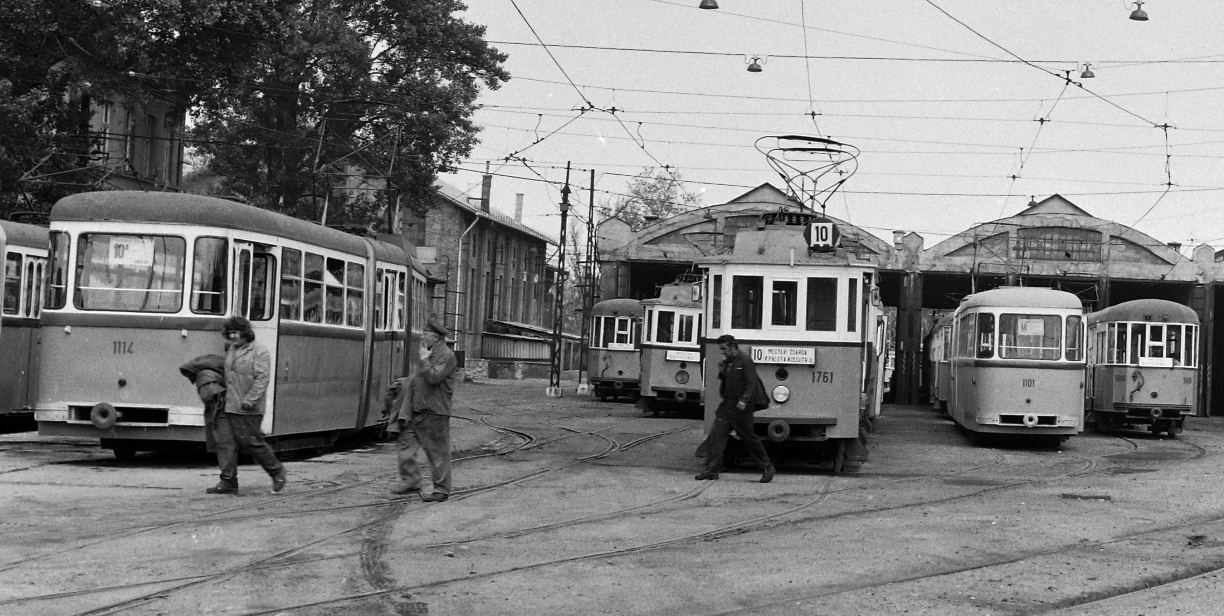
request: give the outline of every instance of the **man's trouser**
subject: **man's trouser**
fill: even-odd
[[[283,466],[265,440],[260,430],[263,415],[236,414],[218,411],[214,420],[213,428],[217,460],[221,471],[221,483],[234,488],[238,487],[237,469],[240,450],[249,455],[271,476],[275,478],[283,472]]]
[[[737,400],[723,400],[717,409],[714,423],[709,438],[709,447],[705,464],[705,469],[712,472],[720,472],[723,466],[723,456],[732,429],[738,435],[752,457],[760,464],[763,469],[771,465],[770,461],[762,443],[755,433],[753,427],[753,414],[747,410],[741,410],[736,407]]]
[[[423,450],[431,466],[431,474],[435,492],[448,494],[452,491],[451,458],[449,431],[449,416],[425,411],[413,411],[411,419],[404,421],[398,440],[399,448],[398,453],[399,473],[401,480],[411,488],[420,488],[422,483],[422,473],[416,458],[418,451]]]

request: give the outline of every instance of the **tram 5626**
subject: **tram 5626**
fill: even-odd
[[[833,222],[806,213],[781,212],[763,215],[759,229],[737,233],[732,254],[699,259],[696,264],[705,271],[707,330],[704,340],[706,361],[705,428],[709,433],[719,401],[717,337],[726,333],[735,337],[742,351],[748,352],[771,399],[770,406],[754,415],[754,428],[769,447],[816,459],[831,458],[834,472],[842,471],[848,451],[860,436],[861,419],[878,414],[882,395],[884,319],[877,289],[877,265],[872,261],[837,245],[837,230]]]
[[[48,249],[48,230],[41,226],[0,220],[0,230],[7,239],[7,246],[0,244],[0,253],[5,255],[3,300],[0,333],[0,417],[28,422],[34,418],[34,383],[36,379],[40,346],[38,340],[40,311],[43,295],[43,281]]]
[[[645,325],[641,345],[641,396],[639,406],[658,414],[664,404],[700,403],[704,387],[701,342],[704,324],[701,280],[699,275],[687,274],[660,289],[659,297],[641,301]]]
[[[41,434],[98,438],[122,458],[138,451],[181,448],[184,442],[205,442],[203,405],[176,368],[196,356],[224,352],[219,323],[229,315],[245,316],[272,357],[273,374],[262,429],[276,449],[326,446],[339,437],[379,423],[381,417],[372,402],[380,399],[390,380],[407,372],[408,309],[414,310],[417,324],[423,316],[425,278],[403,248],[237,203],[195,195],[112,191],[72,195],[61,200],[52,208],[46,302],[43,307],[36,418]]]
[[[640,341],[642,322],[642,307],[639,299],[618,298],[602,301],[592,307],[592,325],[588,361],[589,379],[592,393],[601,400],[615,399],[622,396],[635,401],[640,393],[641,356]]]

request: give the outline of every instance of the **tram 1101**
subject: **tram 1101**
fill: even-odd
[[[719,335],[732,334],[743,352],[749,353],[772,402],[754,415],[754,429],[767,446],[779,454],[831,460],[833,472],[842,472],[849,453],[856,449],[864,418],[878,416],[883,392],[885,318],[877,289],[878,272],[875,261],[838,246],[839,229],[832,221],[804,212],[785,211],[763,215],[758,229],[738,232],[731,254],[701,258],[696,263],[705,273],[707,331],[704,338],[705,372],[705,431],[710,431],[719,402]],[[734,442],[728,448],[728,458],[739,454]]]
[[[1199,361],[1198,352],[1199,318],[1192,308],[1166,300],[1142,299],[1123,303],[1088,314],[1088,378],[1086,400],[1088,423],[1100,431],[1109,431],[1131,425],[1146,425],[1152,433],[1165,432],[1172,436],[1182,432],[1186,415],[1194,415],[1198,407]]]

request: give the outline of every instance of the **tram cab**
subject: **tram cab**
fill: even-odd
[[[1199,317],[1190,307],[1165,300],[1143,299],[1122,303],[1088,315],[1088,385],[1086,405],[1090,425],[1101,431],[1108,431],[1131,424],[1146,425],[1153,434],[1163,431],[1172,436],[1182,431],[1186,417],[1197,413],[1200,370],[1198,353]]]
[[[705,359],[705,431],[709,433],[720,401],[718,376],[721,358],[717,338],[725,333],[734,336],[742,352],[748,353],[771,399],[769,407],[754,414],[754,427],[768,448],[785,449],[804,457],[832,460],[834,473],[843,470],[848,448],[856,450],[862,419],[878,415],[883,392],[885,320],[877,289],[877,266],[869,257],[838,247],[839,231],[833,222],[807,213],[783,211],[762,216],[758,229],[737,233],[732,254],[701,258],[696,263],[705,272],[707,331],[703,342]]]
[[[0,245],[0,254],[4,254],[4,284],[0,336],[0,418],[32,422],[34,416],[35,394],[40,347],[39,340],[39,317],[43,296],[43,282],[48,250],[48,231],[46,227],[9,221],[0,221],[0,231],[7,240],[6,245]]]
[[[618,298],[602,301],[593,306],[590,348],[587,363],[592,394],[603,401],[620,397],[636,400],[640,392],[641,352],[639,347],[642,324],[642,307],[639,299]]]
[[[951,359],[953,347],[952,340],[953,319],[950,313],[937,321],[928,337],[928,346],[927,371],[930,389],[930,398],[933,406],[943,412],[947,412],[949,395],[951,384]]]
[[[673,283],[663,286],[658,297],[641,301],[644,323],[641,346],[641,396],[639,404],[643,409],[659,413],[663,404],[701,403],[704,388],[701,337],[704,324],[703,319],[702,285],[700,275],[687,273]]]

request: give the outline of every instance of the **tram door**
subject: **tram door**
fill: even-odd
[[[237,240],[234,243],[232,313],[245,317],[249,320],[258,342],[269,351],[272,374],[270,379],[266,396],[266,408],[261,427],[263,433],[272,435],[275,415],[274,403],[275,399],[278,335],[278,321],[276,312],[279,271],[278,267],[279,251],[278,247]]]

